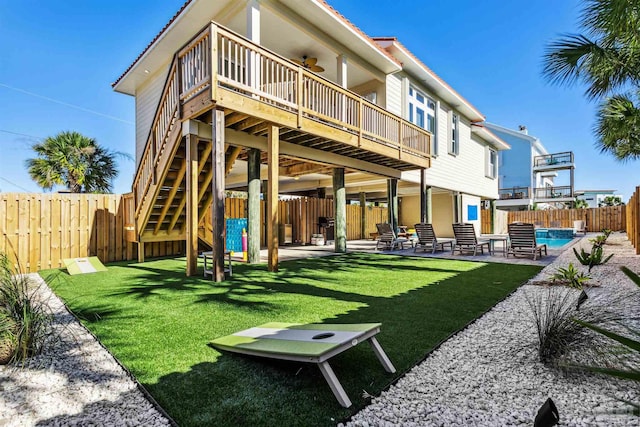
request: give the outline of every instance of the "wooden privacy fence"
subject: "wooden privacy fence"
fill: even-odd
[[[87,194],[58,194],[0,193],[0,251],[6,254],[13,265],[24,272],[33,272],[43,269],[63,267],[63,259],[76,257],[97,256],[104,262],[134,259],[133,244],[126,241],[123,197],[119,195]],[[180,241],[148,244],[145,250],[147,257],[174,255],[183,253],[184,243]]]
[[[547,210],[525,211],[509,211],[508,216],[509,223],[514,222],[522,222],[533,223],[543,227],[573,228],[573,221],[578,220],[584,220],[588,232],[598,232],[604,229],[609,229],[615,231],[624,231],[626,228],[626,206],[614,206],[612,207],[605,207],[582,209],[561,209]]]
[[[127,241],[125,226],[129,223],[126,217],[125,200],[129,195],[81,194],[0,193],[0,252],[5,253],[14,267],[24,272],[34,272],[44,269],[63,267],[63,259],[81,257],[96,256],[103,262],[108,262],[137,259],[134,243]],[[311,243],[311,235],[318,232],[318,220],[320,216],[334,217],[333,201],[328,199],[302,198],[279,202],[279,220],[281,224],[292,224],[293,243]],[[347,204],[347,239],[351,240],[368,237],[378,222],[387,222],[387,209],[379,207],[366,207],[367,228],[365,236],[361,236],[360,206]],[[184,254],[184,241],[145,243],[145,257],[171,256]],[[225,213],[228,218],[246,218],[246,199],[228,198]],[[261,242],[266,246],[265,229],[261,226]],[[264,202],[261,202],[261,212],[264,219]],[[210,214],[206,217],[210,222]]]
[[[305,198],[278,201],[278,213],[279,223],[291,225],[293,243],[304,244],[309,244],[313,234],[319,233],[318,222],[319,217],[335,217],[334,204],[332,199]],[[361,210],[359,205],[346,205],[347,240],[352,240],[369,238],[371,232],[376,232],[376,223],[388,222],[388,215],[387,208],[371,206],[365,208],[366,220],[365,236],[361,234]],[[230,218],[247,218],[247,199],[229,198],[225,202],[225,217]],[[261,245],[266,247],[266,229],[264,225],[267,223],[265,215],[266,202],[261,200],[261,216],[262,220],[261,233]],[[211,214],[207,213],[201,226],[207,229],[211,229]]]
[[[627,235],[631,243],[635,247],[636,254],[640,255],[640,186],[637,186],[627,205],[626,229]]]

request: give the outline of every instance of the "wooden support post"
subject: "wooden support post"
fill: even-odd
[[[490,216],[491,222],[491,234],[495,234],[496,232],[496,201],[491,199],[490,203],[490,207],[491,217]]]
[[[367,229],[367,225],[366,221],[367,217],[366,212],[367,212],[366,201],[366,192],[359,192],[359,198],[361,218],[361,224],[360,235],[361,233],[360,239],[367,239],[366,231]]]
[[[196,135],[186,135],[186,161],[187,165],[186,196],[186,254],[187,260],[186,275],[191,276],[195,275],[197,270],[198,242],[198,192],[198,165],[199,161],[198,150],[198,139]]]
[[[425,169],[421,169],[420,172],[420,223],[427,223],[427,191],[426,184]]]
[[[248,262],[254,264],[260,262],[260,226],[261,222],[260,213],[260,158],[261,154],[259,149],[250,149],[248,153],[248,228]]]
[[[398,227],[398,199],[397,195],[398,183],[398,179],[388,179],[387,184],[388,208],[388,212],[389,222],[395,233]]]
[[[138,261],[139,263],[143,263],[145,260],[145,250],[144,245],[145,245],[143,241],[139,241],[137,244],[138,256]]]
[[[346,253],[347,249],[346,239],[347,241],[346,208],[345,172],[344,168],[333,168],[333,182],[334,204],[335,213],[334,234],[334,240],[335,252],[340,253]]]
[[[225,209],[225,143],[224,139],[225,125],[225,118],[223,110],[214,110],[212,125],[212,165],[214,172],[212,182],[212,204],[211,208],[212,216],[213,240],[213,266],[212,277],[215,282],[220,282],[225,280],[224,269],[225,225],[224,213]]]
[[[425,218],[427,223],[432,223],[433,219],[433,215],[432,211],[433,209],[432,194],[432,188],[433,187],[429,186],[426,189],[426,218]]]
[[[268,271],[273,272],[278,272],[278,229],[279,225],[278,218],[279,164],[279,128],[271,124],[268,129],[268,184],[267,207],[267,235],[268,257]]]

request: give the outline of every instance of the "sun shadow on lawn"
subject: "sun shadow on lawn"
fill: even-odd
[[[166,348],[132,356],[123,360],[140,379],[146,372],[135,372],[135,362],[146,359],[146,364],[168,366],[159,372],[160,377],[145,384],[160,403],[181,425],[204,425],[229,424],[272,425],[275,421],[281,425],[334,425],[368,402],[362,391],[376,395],[391,381],[424,357],[431,348],[481,314],[538,271],[539,267],[517,266],[505,272],[504,265],[440,260],[411,259],[405,257],[350,254],[320,259],[282,262],[279,274],[266,274],[266,266],[234,265],[234,278],[222,283],[214,283],[201,277],[185,278],[182,260],[163,268],[152,262],[123,267],[134,268],[138,274],[128,276],[136,282],[108,295],[152,303],[157,299],[169,301],[168,309],[178,313],[196,302],[201,312],[199,319],[215,314],[216,322],[208,322],[204,332],[201,324],[180,323],[181,332],[189,339],[190,354],[182,354],[183,348]],[[399,372],[395,375],[386,373],[368,345],[359,345],[332,359],[332,366],[354,404],[351,409],[341,408],[315,366],[220,353],[207,347],[208,342],[220,336],[270,321],[345,323],[382,322],[382,332],[377,337]],[[391,283],[401,291],[389,295],[381,290],[395,273],[402,277],[416,283]],[[111,342],[120,342],[117,331],[103,330],[101,338]],[[290,309],[292,295],[299,296],[304,311]],[[160,325],[155,334],[168,335],[167,330]],[[362,271],[371,276],[358,283]],[[180,359],[190,360],[189,364],[178,367]],[[173,352],[174,359],[167,361],[166,356]],[[335,274],[346,274],[334,281]],[[101,320],[110,321],[106,314]]]

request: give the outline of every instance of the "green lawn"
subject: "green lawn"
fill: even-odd
[[[184,259],[169,259],[138,263],[108,264],[108,272],[72,276],[54,271],[42,272],[43,277],[55,275],[52,286],[84,323],[137,378],[180,425],[296,425],[315,426],[334,425],[367,404],[362,392],[376,395],[391,382],[422,359],[430,349],[480,315],[541,269],[535,266],[493,264],[372,254],[351,254],[340,256],[281,262],[279,274],[268,273],[265,266],[234,265],[234,278],[218,285],[198,277],[186,278]],[[378,339],[397,369],[396,375],[386,373],[368,345],[360,345],[332,359],[332,366],[354,404],[351,409],[344,409],[337,402],[316,366],[220,353],[207,345],[212,339],[271,321],[290,322],[360,323],[379,322],[383,324]]]

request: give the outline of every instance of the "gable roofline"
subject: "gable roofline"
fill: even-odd
[[[150,50],[153,45],[164,36],[164,35],[174,23],[183,12],[191,5],[194,0],[187,0],[168,22],[151,41],[136,58],[118,78],[111,85],[113,89],[141,60]]]
[[[510,150],[511,146],[495,134],[481,123],[471,123],[471,131],[476,134],[489,143],[499,151],[506,150]]]
[[[399,61],[403,64],[403,68],[421,80],[421,82],[435,89],[435,94],[439,96],[453,107],[463,114],[473,122],[483,122],[486,118],[481,112],[455,90],[417,57],[395,37],[372,37],[383,49],[390,51],[391,55],[397,54],[400,56]]]
[[[400,70],[402,66],[400,61],[376,43],[376,41],[341,14],[324,0],[311,0],[310,3],[324,10],[331,16],[338,21],[355,36],[362,40],[366,45],[385,59],[391,65]],[[182,18],[199,0],[187,0],[168,22],[129,66],[112,84],[112,88],[116,90],[119,83],[128,76],[153,49],[152,49],[175,25],[179,24]]]

